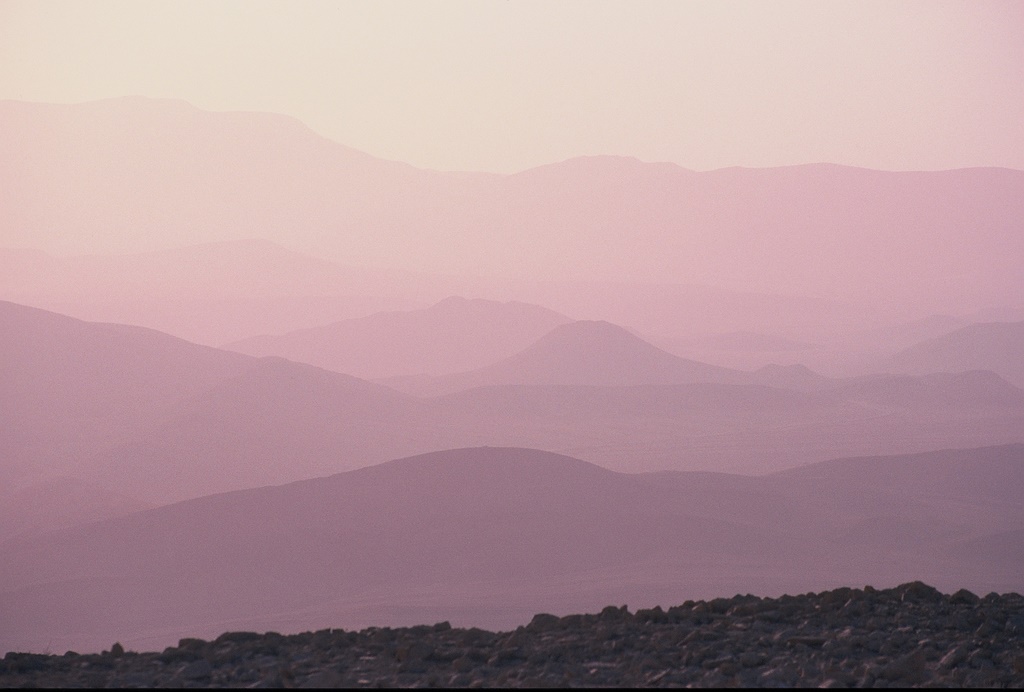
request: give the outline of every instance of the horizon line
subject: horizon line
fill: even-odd
[[[199,112],[217,114],[244,114],[276,117],[289,119],[323,140],[377,160],[410,167],[420,171],[443,174],[512,177],[541,169],[564,165],[570,162],[591,159],[614,159],[634,162],[649,166],[670,166],[684,172],[698,174],[732,171],[762,171],[817,167],[831,167],[883,173],[942,173],[973,170],[1001,170],[1024,173],[1024,168],[995,165],[981,165],[931,169],[923,168],[887,169],[829,161],[811,161],[770,166],[753,166],[738,164],[702,169],[688,167],[675,161],[643,159],[633,154],[612,153],[592,154],[582,153],[562,159],[541,163],[510,172],[457,169],[443,169],[424,166],[396,159],[386,158],[352,146],[321,133],[296,116],[276,111],[241,109],[218,110],[198,106],[184,98],[127,94],[120,96],[103,97],[77,101],[36,101],[13,98],[0,98],[0,103],[14,103],[38,106],[79,106],[132,100],[181,104]]]

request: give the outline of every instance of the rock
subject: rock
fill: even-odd
[[[239,631],[237,632],[227,632],[220,635],[214,642],[218,644],[226,642],[242,643],[256,641],[262,639],[262,635],[254,632]]]
[[[323,670],[312,674],[305,679],[299,686],[300,688],[311,689],[331,689],[345,687],[345,680],[343,676],[340,672],[332,670]]]
[[[618,621],[628,619],[632,617],[628,610],[627,606],[625,604],[619,608],[612,606],[605,607],[601,612],[599,616],[600,620],[605,621]]]
[[[956,605],[973,605],[979,602],[980,598],[971,592],[965,589],[960,589],[949,597],[949,603]]]
[[[752,668],[760,666],[767,660],[767,656],[764,652],[746,651],[739,655],[737,660],[740,665],[746,668]]]
[[[247,687],[257,689],[278,689],[284,687],[284,682],[280,676],[274,673],[273,675],[263,678]]]
[[[560,617],[546,613],[539,613],[533,617],[527,628],[533,631],[542,632],[557,628],[560,624]]]
[[[959,646],[950,651],[939,659],[939,667],[947,670],[955,667],[967,660],[969,652],[967,646]]]
[[[908,656],[901,657],[884,666],[880,673],[880,677],[891,682],[898,682],[904,685],[912,685],[922,683],[930,677],[926,668],[926,660],[923,652],[918,651]]]
[[[802,686],[1020,686],[1024,677],[1024,661],[1019,630],[1024,621],[1024,598],[1014,594],[976,599],[962,592],[946,598],[926,585],[913,582],[883,591],[846,589],[767,600],[745,596],[630,612],[624,607],[607,607],[600,614],[563,616],[540,613],[527,625],[505,633],[453,628],[446,623],[405,628],[369,628],[359,632],[328,630],[291,635],[227,632],[213,641],[185,639],[161,652],[127,653],[118,644],[103,654],[53,656],[10,652],[0,662],[0,687],[247,686],[251,687],[424,686],[492,687],[499,686]]]
[[[434,653],[434,649],[426,643],[421,641],[416,641],[409,645],[396,648],[394,653],[396,660],[400,662],[421,661],[429,657]]]
[[[941,602],[944,598],[941,592],[934,588],[919,581],[916,581],[899,586],[896,590],[901,595],[901,601],[922,602],[929,602],[934,603]]]
[[[200,659],[187,664],[178,673],[178,677],[187,680],[196,680],[208,678],[213,674],[213,667],[208,661]]]
[[[147,672],[135,672],[128,673],[117,679],[118,686],[128,688],[137,688],[150,687],[154,686],[156,677],[153,673]]]

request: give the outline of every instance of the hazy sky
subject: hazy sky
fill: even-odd
[[[889,169],[930,169],[985,165],[1024,168],[1024,2],[1013,0],[698,1],[502,0],[330,2],[92,1],[0,1],[0,98],[69,103],[130,94],[179,98],[212,110],[263,110],[293,114],[324,135],[376,155],[431,168],[512,171],[584,154],[624,154],[701,169],[734,165],[763,166],[825,161]]]

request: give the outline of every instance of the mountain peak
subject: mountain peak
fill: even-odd
[[[581,320],[557,326],[523,351],[486,367],[438,379],[430,389],[432,393],[447,393],[478,387],[498,385],[578,385],[623,386],[704,382],[741,383],[749,380],[749,374],[678,357],[660,349],[620,326],[602,320]]]

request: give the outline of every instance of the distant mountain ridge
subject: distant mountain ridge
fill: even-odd
[[[329,322],[412,305],[404,294],[416,293],[416,284],[430,281],[400,272],[356,269],[299,253],[265,240],[243,239],[125,255],[56,256],[37,251],[0,248],[0,299],[67,314],[90,321],[116,322],[150,327],[198,343],[215,346],[247,336]]]
[[[747,383],[753,380],[750,374],[693,361],[669,354],[617,325],[604,321],[580,320],[559,325],[520,352],[477,370],[440,377],[424,385],[422,392],[443,393],[485,386],[504,385],[578,385],[623,386],[655,384],[675,384],[699,382]]]
[[[227,349],[258,356],[275,355],[370,379],[426,374],[441,375],[484,366],[526,347],[555,327],[571,321],[568,317],[542,307],[518,302],[501,302],[452,296],[426,309],[408,311],[386,312],[275,336],[256,337],[226,345]]]
[[[83,252],[138,249],[137,238],[146,237],[157,246],[257,236],[286,243],[301,250],[367,265],[455,273],[476,273],[539,279],[600,279],[682,281],[753,291],[814,296],[925,310],[976,311],[1016,295],[1024,250],[1018,222],[1024,217],[1024,172],[996,168],[929,172],[885,172],[822,164],[770,169],[731,168],[698,173],[675,166],[610,157],[575,159],[509,175],[437,173],[374,158],[318,136],[291,118],[257,113],[210,113],[176,102],[134,98],[70,105],[0,102],[0,181],[8,196],[0,210],[0,245]]]
[[[1022,391],[990,373],[832,380],[801,368],[777,368],[748,373],[721,369],[670,356],[621,328],[607,324],[566,322],[550,340],[467,380],[408,383],[422,389],[452,385],[448,396],[420,399],[365,380],[274,357],[261,358],[200,346],[145,328],[84,322],[46,311],[0,302],[0,412],[9,424],[0,428],[0,479],[12,490],[57,476],[72,477],[145,501],[160,502],[323,475],[415,453],[469,445],[526,446],[569,454],[619,470],[700,469],[764,472],[836,456],[922,451],[925,444],[964,446],[1022,441]]]
[[[1024,387],[1024,322],[993,322],[971,324],[940,336],[923,341],[896,354],[883,364],[899,372],[918,374],[925,372],[960,372],[970,370],[991,370],[1019,387]]]

